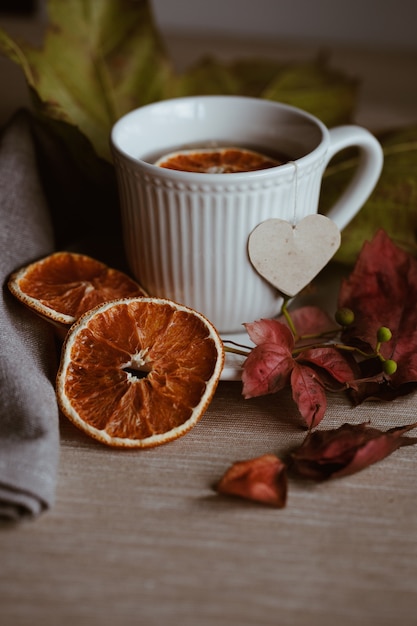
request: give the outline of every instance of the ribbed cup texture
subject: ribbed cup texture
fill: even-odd
[[[316,212],[323,164],[317,163],[307,171],[289,167],[278,176],[247,183],[235,183],[226,179],[220,183],[190,183],[178,182],[139,171],[138,166],[115,155],[116,160],[126,251],[133,274],[150,295],[168,298],[192,307],[202,313],[222,332],[240,332],[243,323],[276,316],[282,300],[277,292],[254,269],[249,259],[247,249],[249,235],[258,224],[270,218],[281,218],[295,223],[307,215]]]

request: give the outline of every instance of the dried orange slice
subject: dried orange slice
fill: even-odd
[[[194,149],[177,151],[167,154],[156,161],[155,165],[163,168],[200,173],[235,173],[266,169],[280,165],[285,161],[280,161],[251,150],[235,147],[222,147],[220,148]]]
[[[168,442],[185,434],[199,421],[208,406],[217,386],[224,363],[224,351],[222,342],[216,330],[204,316],[185,306],[163,299],[143,297],[123,299],[103,304],[84,314],[71,328],[64,343],[56,388],[60,409],[77,427],[92,437],[109,446],[125,448],[148,448]]]
[[[142,288],[126,274],[118,270],[110,268],[105,264],[88,256],[70,252],[57,252],[22,268],[10,276],[8,283],[9,289],[21,302],[42,316],[58,325],[70,326],[83,313],[101,303],[123,297],[146,295]]]

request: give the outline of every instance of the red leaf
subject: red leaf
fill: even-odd
[[[222,494],[228,495],[232,495],[281,508],[285,506],[287,495],[287,474],[285,464],[277,457],[271,454],[267,454],[250,460],[236,462],[228,469],[221,479],[217,486],[217,491]]]
[[[398,367],[396,373],[386,378],[384,383],[379,386],[379,396],[384,397],[395,397],[415,388],[417,381],[417,260],[394,244],[384,231],[380,230],[371,242],[365,243],[349,278],[342,282],[338,300],[338,306],[351,308],[355,315],[355,323],[344,334],[344,340],[353,345],[369,346],[370,351],[375,347],[377,330],[382,326],[387,326],[392,332],[392,339],[381,346],[383,357],[396,360]],[[369,387],[365,384],[358,395],[361,400],[375,394],[376,387],[370,383]]]
[[[294,471],[300,476],[311,479],[318,480],[340,477],[355,473],[384,458],[402,446],[417,444],[417,438],[403,437],[404,433],[417,427],[417,423],[391,429],[386,432],[370,427],[366,424],[351,425],[347,423],[336,429],[310,432],[302,444],[292,455]]]
[[[292,323],[293,323],[299,337],[306,335],[316,335],[338,330],[338,328],[333,319],[324,311],[318,307],[310,305],[301,307],[290,312]],[[283,316],[279,319],[284,323],[285,318]]]
[[[245,327],[251,339],[256,345],[269,344],[275,344],[287,349],[290,353],[294,346],[294,338],[292,333],[286,325],[274,319],[262,319],[255,322],[243,324]]]
[[[254,347],[244,363],[242,376],[243,388],[242,392],[245,399],[253,397],[274,393],[282,389],[287,385],[294,362],[290,351],[275,344],[267,344]]]
[[[300,354],[297,360],[304,362],[306,361],[322,369],[339,383],[348,383],[355,380],[358,374],[356,364],[349,356],[342,354],[340,350],[332,347],[307,349]],[[326,381],[322,380],[323,384]]]
[[[256,345],[244,362],[242,375],[243,389],[242,393],[245,399],[262,395],[274,393],[282,389],[288,382],[290,373],[293,366],[292,349],[294,345],[294,338],[288,327],[275,320],[264,320],[245,324],[249,336]]]
[[[325,413],[327,406],[327,402],[325,392],[319,381],[316,372],[311,368],[295,362],[291,375],[291,382],[293,398],[297,405],[300,413],[309,428],[316,426],[322,419]]]

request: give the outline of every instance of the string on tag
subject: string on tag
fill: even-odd
[[[290,161],[294,166],[294,187],[293,208],[293,212],[291,222],[293,228],[295,228],[297,221],[297,210],[298,188],[298,166],[296,162],[294,161]]]

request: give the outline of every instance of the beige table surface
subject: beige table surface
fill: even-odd
[[[269,452],[280,453],[304,437],[288,394],[244,401],[239,382],[222,382],[204,419],[187,436],[166,446],[147,451],[121,453],[106,448],[86,438],[65,420],[61,425],[61,455],[55,508],[34,521],[0,529],[0,625],[5,626],[75,625],[215,626],[411,626],[417,624],[417,448],[407,446],[384,461],[352,477],[316,486],[292,483],[286,509],[272,510],[241,501],[217,497],[212,486],[232,461]],[[363,78],[363,90],[356,120],[373,129],[417,121],[417,54],[338,50],[333,53],[334,64]],[[414,394],[389,405],[370,403],[354,410],[343,397],[332,397],[323,427],[370,420],[374,425],[386,428],[416,421],[417,398]],[[203,52],[215,51],[227,58],[248,53],[263,53],[292,58],[311,54],[312,48],[171,37],[168,42],[179,65]],[[0,70],[16,91],[1,102],[2,120],[26,98],[13,67],[2,60]]]

